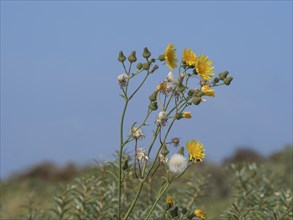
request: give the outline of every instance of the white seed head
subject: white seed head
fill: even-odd
[[[138,139],[143,139],[145,136],[143,133],[142,129],[134,127],[132,128],[131,129],[131,135],[133,138],[137,140]]]
[[[188,163],[187,159],[182,155],[177,153],[173,155],[172,155],[169,160],[168,163],[168,167],[171,172],[177,173],[181,173],[186,170]]]
[[[163,111],[159,112],[159,113],[157,117],[157,120],[156,120],[159,125],[164,126],[165,126],[165,125],[167,121],[168,117],[167,114],[168,116],[167,112]]]
[[[139,161],[144,162],[149,160],[149,158],[145,149],[144,148],[141,148],[137,149],[137,151],[136,156]]]
[[[123,73],[121,74],[117,77],[118,83],[120,87],[124,87],[127,86],[128,81],[129,77],[127,74]]]

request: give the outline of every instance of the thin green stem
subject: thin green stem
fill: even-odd
[[[171,185],[172,181],[171,181],[167,183],[167,186],[163,189],[164,190],[160,192],[156,200],[150,209],[145,219],[148,220],[150,217],[153,211],[157,204],[160,200],[161,198],[169,187]]]
[[[133,209],[141,193],[143,187],[144,181],[143,181],[141,182],[140,183],[139,188],[137,192],[136,196],[132,202],[132,203],[127,212],[124,218],[124,220],[127,220]]]
[[[118,185],[118,209],[117,214],[119,219],[120,219],[121,203],[121,192],[122,174],[122,164],[123,146],[123,128],[125,115],[129,100],[130,99],[126,99],[122,115],[121,119],[120,128],[120,143],[119,160],[119,168]]]
[[[133,97],[142,86],[146,80],[149,75],[149,72],[148,72],[141,83],[135,91],[130,95],[129,100],[133,98]]]

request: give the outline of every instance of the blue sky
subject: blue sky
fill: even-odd
[[[139,55],[146,45],[155,56],[163,53],[168,43],[175,43],[179,56],[184,48],[190,48],[200,54],[207,54],[214,64],[216,73],[229,70],[234,79],[232,86],[217,88],[216,97],[201,105],[190,109],[193,116],[192,120],[180,120],[172,134],[182,138],[183,144],[189,139],[199,139],[206,145],[206,152],[208,160],[219,161],[229,155],[239,146],[249,146],[266,155],[282,148],[286,143],[292,144],[292,1],[286,1],[177,1],[146,2],[120,1],[46,1],[42,2],[30,1],[1,1],[1,177],[44,160],[50,160],[62,164],[71,161],[81,164],[92,163],[94,159],[109,160],[119,144],[119,122],[123,103],[119,93],[116,78],[123,70],[117,59],[118,51],[123,50],[127,55],[134,49]],[[158,82],[164,80],[169,70],[164,65],[148,82],[130,108],[126,121],[126,126],[142,119],[145,114],[147,106],[147,98]],[[147,138],[141,143],[147,147]]]

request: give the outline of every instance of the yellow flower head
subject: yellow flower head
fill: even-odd
[[[201,219],[205,219],[205,216],[202,210],[200,209],[196,209],[194,212],[194,213],[196,216],[197,217]]]
[[[209,96],[213,96],[214,98],[215,94],[215,91],[212,89],[210,89],[209,85],[203,85],[201,89],[201,91],[205,94],[203,95]]]
[[[205,156],[204,151],[205,151],[204,146],[200,141],[196,142],[195,140],[190,140],[192,141],[188,141],[186,145],[187,150],[189,153],[189,160],[190,160],[194,159],[194,163],[196,163],[196,161],[202,161]]]
[[[210,80],[211,78],[214,74],[213,69],[215,68],[212,65],[212,61],[207,59],[209,58],[205,55],[200,55],[200,56],[196,58],[196,64],[195,62],[196,71],[200,77],[204,80]]]
[[[191,112],[183,112],[182,116],[185,118],[189,118],[188,119],[192,118],[191,114],[189,113]]]
[[[177,67],[177,66],[176,62],[178,61],[176,57],[176,49],[175,49],[173,44],[168,44],[168,45],[165,51],[165,58],[167,65],[170,69],[171,70]]]
[[[196,55],[192,50],[188,49],[184,49],[182,56],[182,61],[186,63],[189,66],[195,66],[196,62]]]
[[[174,200],[172,196],[168,196],[166,200],[166,203],[172,205],[174,204]]]

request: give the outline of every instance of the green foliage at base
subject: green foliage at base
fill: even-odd
[[[293,218],[292,187],[292,147],[290,146],[268,158],[263,158],[254,162],[245,163],[234,161],[225,165],[217,165],[205,163],[192,167],[168,189],[166,195],[174,197],[174,205],[168,206],[164,197],[160,200],[153,213],[151,219],[197,219],[191,215],[196,208],[204,211],[207,219],[255,220],[268,219],[284,220]],[[67,180],[61,184],[56,181],[46,181],[32,177],[20,180],[16,179],[1,183],[1,219],[22,219],[59,220],[64,219],[80,220],[103,219],[117,219],[115,215],[117,207],[117,182],[110,173],[115,171],[112,164],[100,164],[95,167],[81,171],[75,179]],[[156,175],[149,179],[149,184],[145,184],[143,192],[139,198],[138,203],[129,219],[144,219],[147,211],[157,197],[159,187],[162,182],[159,169]],[[122,212],[126,211],[133,199],[133,193],[139,186],[139,181],[134,175],[122,186],[125,192],[122,197]]]

